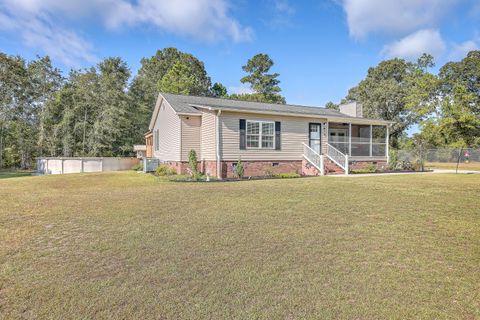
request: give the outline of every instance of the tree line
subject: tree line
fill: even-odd
[[[377,118],[395,121],[391,131],[391,142],[393,147],[400,148],[412,148],[416,145],[425,148],[439,148],[480,147],[480,51],[471,51],[461,60],[457,62],[448,62],[440,68],[438,74],[429,72],[435,65],[432,55],[424,54],[415,62],[410,62],[399,58],[382,61],[376,66],[369,69],[366,78],[356,86],[350,89],[342,102],[353,100],[363,104],[364,117]],[[418,124],[420,131],[411,137],[407,137],[405,129]],[[337,108],[337,104],[329,103],[328,107]]]
[[[117,57],[109,57],[90,68],[70,71],[65,77],[60,70],[54,67],[48,56],[29,61],[19,56],[10,56],[0,52],[0,168],[8,167],[31,168],[35,157],[40,156],[62,157],[81,156],[133,156],[132,145],[144,143],[144,137],[158,93],[163,92],[191,95],[209,96],[278,103],[286,103],[280,93],[278,74],[268,72],[274,63],[267,54],[259,54],[250,59],[243,68],[247,74],[240,82],[250,84],[254,92],[250,94],[228,95],[226,87],[219,83],[213,84],[205,69],[204,63],[192,55],[173,48],[158,50],[154,56],[141,59],[141,66],[136,75],[131,80],[131,72],[125,61]]]
[[[141,67],[133,78],[126,62],[117,57],[107,58],[91,68],[70,71],[67,76],[54,67],[49,57],[41,57],[28,61],[21,57],[0,53],[0,168],[7,167],[31,168],[35,156],[133,156],[132,145],[142,143],[158,92],[217,97],[284,104],[286,99],[281,95],[279,73],[269,73],[274,63],[267,54],[256,54],[242,68],[246,74],[240,81],[249,85],[253,93],[243,94],[229,94],[225,86],[218,82],[212,84],[203,62],[192,55],[173,48],[165,48],[156,52],[154,56],[141,59]],[[433,147],[480,147],[480,51],[472,51],[459,62],[447,62],[436,75],[429,71],[435,66],[432,55],[424,54],[415,63],[396,58],[383,61],[368,70],[366,77],[356,86],[350,89],[341,103],[354,100],[363,104],[364,116],[395,121],[390,134],[392,146],[400,148],[415,144]],[[413,125],[419,125],[421,131],[412,138],[406,137],[406,129]],[[338,104],[329,101],[325,107],[338,109]]]

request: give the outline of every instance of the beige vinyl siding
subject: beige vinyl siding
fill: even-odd
[[[192,149],[196,151],[198,160],[202,159],[201,158],[201,148],[200,144],[201,138],[201,116],[180,116],[181,124],[181,161],[188,161],[188,157],[189,153]]]
[[[155,158],[166,161],[180,161],[181,137],[181,123],[180,119],[168,103],[164,101],[160,107],[157,118],[154,125],[153,130],[154,136],[158,130],[159,135],[158,140],[158,149],[153,151]],[[154,142],[154,148],[155,146],[155,140]]]
[[[201,136],[201,155],[200,160],[216,160],[216,132],[215,128],[216,124],[216,116],[214,112],[210,111],[206,111],[202,113]]]
[[[221,154],[222,160],[275,160],[302,160],[303,148],[302,142],[308,144],[308,137],[309,123],[325,123],[326,119],[299,117],[264,115],[258,115],[246,113],[224,112],[220,116],[221,129],[220,133],[222,142],[221,147]],[[281,121],[281,150],[267,149],[252,149],[240,150],[239,145],[239,119],[269,121]],[[326,143],[325,137],[322,133],[322,144]]]

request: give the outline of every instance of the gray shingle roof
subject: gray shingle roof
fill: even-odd
[[[353,118],[338,111],[319,107],[284,104],[276,104],[255,102],[217,98],[197,96],[188,96],[165,93],[161,93],[172,107],[177,113],[192,113],[190,114],[201,113],[193,105],[210,107],[214,108],[229,109],[248,112],[249,111],[262,111],[297,114],[305,115],[338,117],[347,118]]]

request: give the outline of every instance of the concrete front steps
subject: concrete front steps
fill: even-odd
[[[341,175],[345,174],[344,170],[331,160],[326,157],[325,157],[324,161],[325,175]]]

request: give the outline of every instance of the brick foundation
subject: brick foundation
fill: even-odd
[[[302,161],[287,161],[242,161],[244,168],[244,176],[247,177],[251,176],[253,177],[266,176],[270,174],[286,173],[290,173],[294,172],[302,175],[306,174],[303,169]],[[203,173],[209,173],[210,176],[217,176],[217,161],[207,161],[203,160],[203,161],[198,162],[198,170]],[[231,178],[235,177],[234,168],[238,161],[221,161],[221,174],[222,178]],[[176,170],[177,174],[186,174],[190,173],[190,167],[187,162],[169,161],[165,163]]]
[[[244,177],[260,177],[272,174],[285,173],[290,173],[294,172],[306,176],[316,176],[320,175],[320,171],[310,163],[304,159],[304,160],[263,161],[242,161],[244,168]],[[372,164],[376,166],[377,170],[381,171],[387,168],[387,161],[352,161],[349,165],[350,170],[354,170],[363,169]],[[217,176],[217,161],[207,161],[203,160],[203,161],[198,162],[198,170],[203,173],[207,173],[211,176]],[[221,161],[221,178],[235,178],[234,167],[238,161]],[[178,174],[190,174],[190,167],[188,162],[172,161],[168,161],[166,164],[175,169]]]
[[[298,160],[290,161],[282,160],[284,161],[242,161],[244,168],[244,176],[247,177],[251,176],[256,177],[267,176],[272,174],[287,173],[295,173],[302,174],[302,161]],[[235,177],[234,167],[238,161],[222,161],[222,177],[230,178]]]
[[[314,176],[321,175],[321,172],[314,166],[308,161],[304,159],[303,161],[302,159],[302,173],[300,174],[307,176]]]
[[[175,169],[177,174],[183,174],[187,172],[188,163],[183,163],[179,161],[168,161],[163,164],[165,164],[174,169]]]

